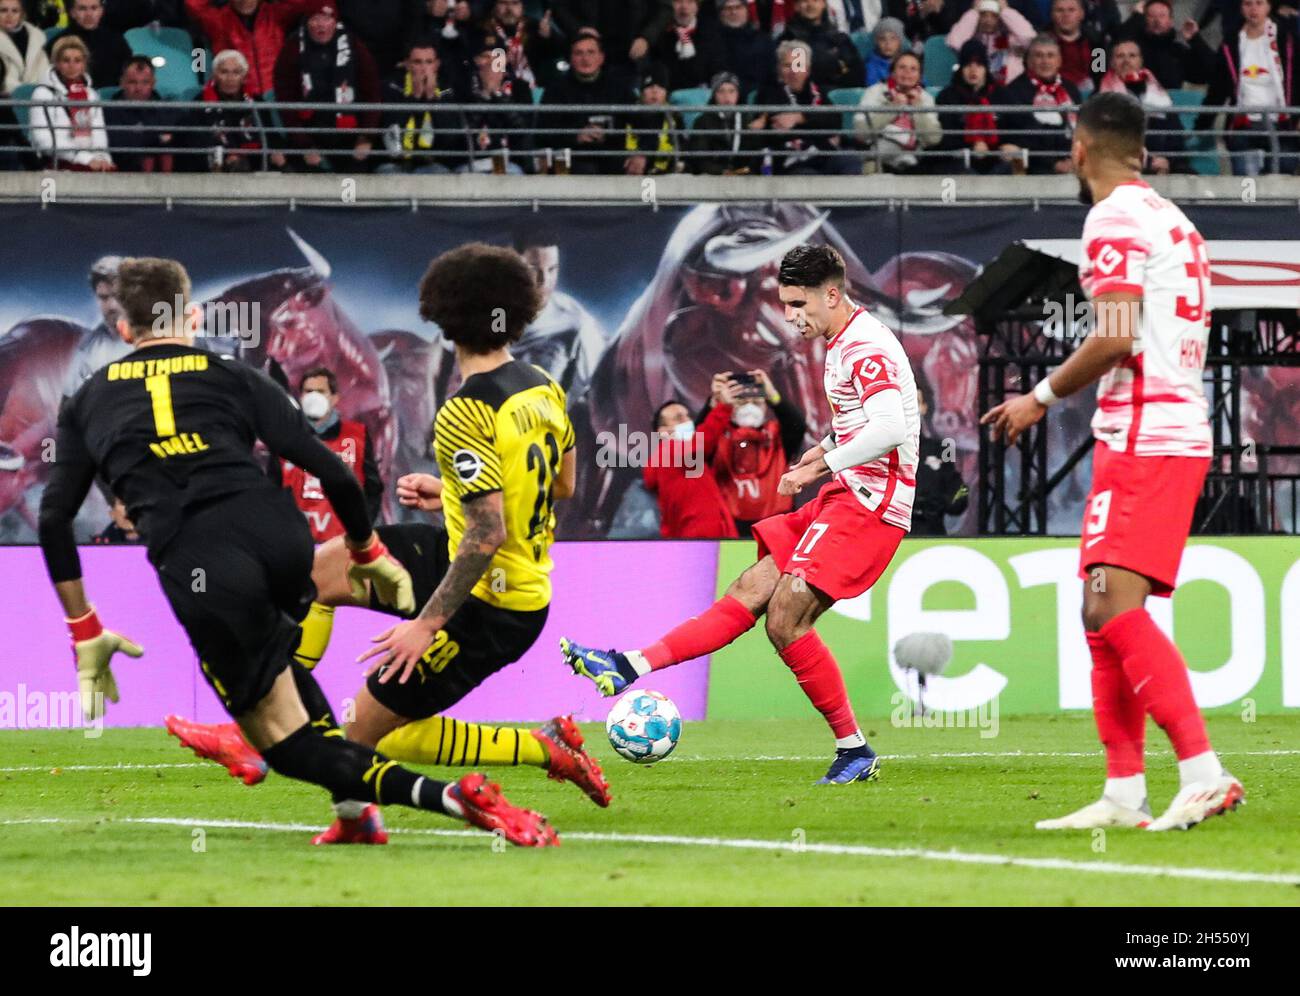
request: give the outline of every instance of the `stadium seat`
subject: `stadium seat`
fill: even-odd
[[[175,28],[156,28],[130,28],[124,36],[133,54],[149,57],[154,64],[159,94],[171,97],[198,84],[200,80],[192,67],[194,44],[188,32]]]
[[[943,86],[933,85],[927,85],[925,88],[928,94],[933,98],[937,98],[939,94],[944,88]]]
[[[923,81],[925,85],[943,87],[948,85],[958,61],[958,54],[946,44],[945,36],[935,35],[926,40],[923,53]]]
[[[30,100],[33,92],[39,84],[21,84],[13,89],[10,95],[11,100]],[[22,106],[14,105],[13,110],[16,118],[25,135],[30,122],[30,106]]]
[[[121,91],[121,86],[107,86],[96,88],[101,101],[106,101],[113,100]]]
[[[539,85],[534,87],[532,92],[534,104],[541,104],[543,97],[545,88]]]
[[[874,42],[873,33],[866,31],[860,30],[852,33],[851,37],[864,63],[869,61],[874,51]]]
[[[1216,141],[1212,137],[1195,133],[1195,125],[1198,114],[1194,111],[1179,113],[1179,119],[1187,133],[1186,140],[1187,151],[1199,153],[1187,159],[1189,168],[1197,175],[1216,176],[1221,174],[1220,160]],[[1199,108],[1202,104],[1205,96],[1203,91],[1190,89],[1172,89],[1168,91],[1174,106],[1178,108]]]
[[[676,90],[671,93],[669,99],[672,106],[680,107],[701,108],[708,104],[711,94],[710,88],[705,87],[695,87]],[[683,111],[681,117],[685,128],[690,128],[699,114],[699,110]]]
[[[851,132],[853,128],[853,116],[857,111],[862,98],[868,88],[862,87],[848,87],[831,90],[828,95],[830,102],[835,105],[847,108],[843,116],[842,128],[847,132]]]

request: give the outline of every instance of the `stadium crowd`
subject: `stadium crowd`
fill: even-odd
[[[1237,175],[1295,171],[1300,162],[1300,115],[1259,109],[1300,105],[1296,52],[1300,39],[1294,0],[1211,0],[1199,20],[1176,17],[1173,0],[1141,0],[1124,12],[1112,0],[0,0],[0,97],[29,102],[0,107],[0,168],[148,171],[550,172],[655,174],[1066,173],[1074,105],[1094,91],[1129,90],[1150,111],[1149,173],[1218,171],[1216,133]]]

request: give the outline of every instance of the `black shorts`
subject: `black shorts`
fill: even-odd
[[[382,685],[378,681],[383,669],[371,675],[366,684],[373,698],[393,712],[408,719],[422,719],[445,711],[494,673],[518,660],[534,644],[546,621],[548,609],[525,611],[496,608],[471,595],[440,631],[405,684],[399,684],[395,678]],[[376,531],[390,552],[412,575],[417,614],[447,572],[450,563],[446,530],[424,524],[402,524],[378,527]],[[394,614],[391,609],[379,604],[372,591],[372,608]]]
[[[224,498],[186,516],[176,537],[164,548],[155,564],[165,596],[198,655],[203,673],[232,717],[244,714],[266,696],[276,678],[290,663],[301,636],[300,624],[317,593],[311,579],[314,548],[309,527],[287,490],[267,488]]]

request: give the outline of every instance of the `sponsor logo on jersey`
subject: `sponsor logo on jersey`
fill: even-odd
[[[452,463],[458,477],[463,484],[472,484],[479,476],[483,469],[483,462],[481,457],[471,450],[462,448],[454,452],[452,456]]]

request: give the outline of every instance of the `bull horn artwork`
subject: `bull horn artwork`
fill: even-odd
[[[704,262],[715,272],[745,275],[781,258],[787,251],[807,241],[822,225],[830,214],[827,210],[815,215],[802,225],[790,231],[783,231],[773,224],[769,229],[767,236],[754,239],[754,228],[714,236],[706,242],[703,252]]]
[[[297,247],[306,259],[311,268],[322,281],[329,280],[333,268],[323,255],[308,243],[291,228],[285,228]]]

